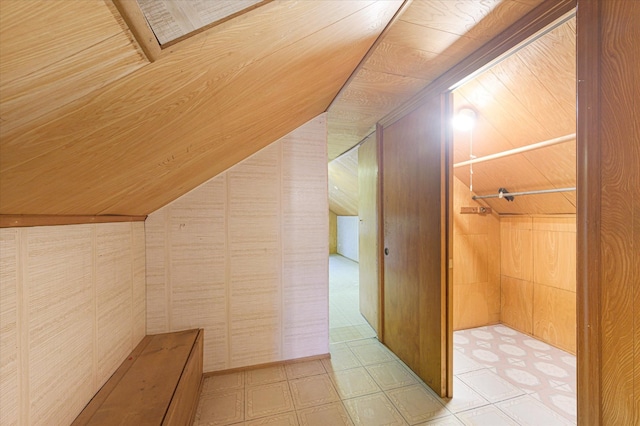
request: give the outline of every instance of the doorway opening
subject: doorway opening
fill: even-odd
[[[330,221],[329,249],[329,343],[337,343],[376,337],[376,332],[369,324],[361,312],[362,289],[360,285],[360,266],[359,262],[361,221],[359,214],[360,195],[359,186],[359,145],[329,163],[329,200],[330,208],[329,215]]]
[[[576,418],[576,129],[576,32],[575,13],[562,18],[533,38],[466,80],[453,90],[453,113],[459,115],[467,126],[453,129],[452,211],[453,279],[449,284],[453,297],[453,354],[454,400],[458,390],[477,392],[494,403],[494,412],[487,415],[540,419],[541,424],[576,424]]]

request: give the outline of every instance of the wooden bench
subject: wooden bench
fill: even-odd
[[[72,425],[191,425],[194,419],[202,381],[203,361],[203,329],[146,336],[88,404]]]

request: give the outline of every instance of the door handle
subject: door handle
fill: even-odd
[[[389,249],[387,248],[384,249],[384,254],[387,255],[389,254]]]

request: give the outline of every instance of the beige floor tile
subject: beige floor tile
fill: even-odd
[[[322,374],[326,373],[321,360],[313,360],[311,361],[295,362],[289,363],[285,365],[285,369],[287,378],[289,380],[315,375]]]
[[[235,372],[226,374],[214,375],[205,377],[203,384],[202,393],[218,392],[220,391],[232,389],[240,389],[244,387],[244,372]]]
[[[298,419],[301,426],[352,426],[353,424],[341,401],[328,404],[309,408],[298,411]]]
[[[360,339],[348,342],[347,343],[348,347],[352,348],[354,347],[370,345],[381,345],[381,344],[377,339],[373,338],[368,338],[364,339]]]
[[[326,358],[322,360],[323,366],[327,372],[339,371],[357,367],[361,366],[360,362],[346,345],[341,349],[332,349],[331,354],[331,358]]]
[[[439,418],[451,414],[440,402],[440,401],[427,390],[425,386],[419,384],[390,390],[385,392],[393,404],[398,410],[409,424],[413,425],[417,423]]]
[[[418,383],[415,377],[399,362],[394,361],[386,363],[370,365],[366,367],[366,369],[380,387],[381,389],[386,390],[410,385]]]
[[[370,426],[394,426],[407,424],[399,413],[383,393],[378,393],[344,401],[345,406],[349,414],[355,425]]]
[[[501,410],[517,421],[521,426],[536,426],[540,425],[551,426],[569,426],[574,424],[529,395],[524,396],[497,403],[496,406]]]
[[[292,412],[283,413],[258,419],[245,422],[244,425],[249,426],[267,425],[272,426],[297,426],[299,425],[296,414],[292,410]]]
[[[440,400],[448,410],[454,413],[480,407],[489,404],[489,402],[459,379],[454,376],[453,386],[454,398],[441,398]]]
[[[488,401],[492,403],[523,395],[525,392],[521,389],[514,386],[496,374],[486,369],[479,370],[458,375],[458,378]]]
[[[278,366],[264,367],[266,368],[253,369],[245,371],[245,382],[246,386],[251,386],[272,383],[280,381],[283,381],[287,379],[284,366],[282,365],[276,365]]]
[[[375,343],[373,344],[369,344],[356,346],[352,346],[351,349],[354,354],[363,365],[368,365],[394,361],[395,358],[388,349],[384,348],[380,343]]]
[[[444,417],[422,423],[415,426],[464,426],[462,422],[453,415],[448,416]]]
[[[381,391],[375,382],[367,372],[364,367],[358,367],[353,369],[332,372],[329,375],[338,393],[342,399],[352,398],[374,393]]]
[[[462,412],[456,414],[457,418],[462,421],[464,425],[471,426],[520,426],[516,422],[493,405],[490,405],[480,408]]]
[[[307,408],[332,402],[339,401],[339,397],[330,380],[326,373],[321,375],[309,376],[289,381],[292,396],[296,409]]]
[[[288,382],[280,382],[246,388],[245,405],[245,419],[250,420],[254,419],[292,411],[294,407],[289,388]]]
[[[194,424],[197,425],[230,425],[244,420],[244,388],[224,391],[202,394],[199,401]]]

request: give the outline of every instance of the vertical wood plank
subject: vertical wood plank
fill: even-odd
[[[166,259],[168,249],[167,244],[167,236],[165,231],[166,213],[166,207],[150,214],[145,222],[145,252],[146,274],[146,334],[155,334],[169,331],[168,315],[166,302],[165,289],[167,285],[165,272],[167,268]]]
[[[104,384],[133,348],[132,326],[133,322],[132,309],[132,256],[131,223],[126,223],[102,224],[97,229],[95,244],[96,248],[96,310],[97,372],[98,388]]]
[[[29,366],[29,423],[68,424],[76,417],[94,392],[92,376],[93,368],[92,355],[93,330],[92,269],[92,225],[76,225],[51,229],[47,227],[29,228],[27,234],[28,264],[24,267],[29,281],[24,283],[27,293],[28,336]]]
[[[378,161],[377,154],[378,148],[375,134],[358,147],[358,174],[359,204],[358,209],[360,221],[359,232],[359,302],[360,312],[376,332],[379,330],[379,295],[380,291],[378,255],[379,251],[378,214]]]
[[[504,217],[500,219],[501,231],[501,275],[528,281],[532,281],[533,277],[532,235],[532,221],[531,217],[516,216],[512,217]]]
[[[327,323],[328,317],[328,248],[327,244],[328,224],[327,216],[324,212],[328,210],[327,173],[326,115],[320,115],[281,139],[282,151],[281,181],[282,191],[281,205],[282,283],[283,298],[282,313],[282,333],[283,339],[282,358],[291,359],[327,353],[329,339]]]
[[[144,222],[131,222],[132,246],[132,303],[132,338],[131,347],[133,348],[143,339],[146,334],[146,279],[145,248],[145,226]]]
[[[0,407],[0,423],[9,425],[20,424],[19,383],[19,353],[21,349],[19,345],[18,313],[18,256],[19,244],[17,239],[18,235],[18,229],[6,228],[0,230],[0,348]]]
[[[280,192],[279,179],[281,167],[279,144],[273,144],[228,171],[229,187],[229,239],[228,244],[230,256],[230,311],[228,320],[231,326],[230,345],[230,357],[231,367],[264,363],[281,358],[281,325],[280,321],[282,289],[280,283],[281,273],[280,250]]]

